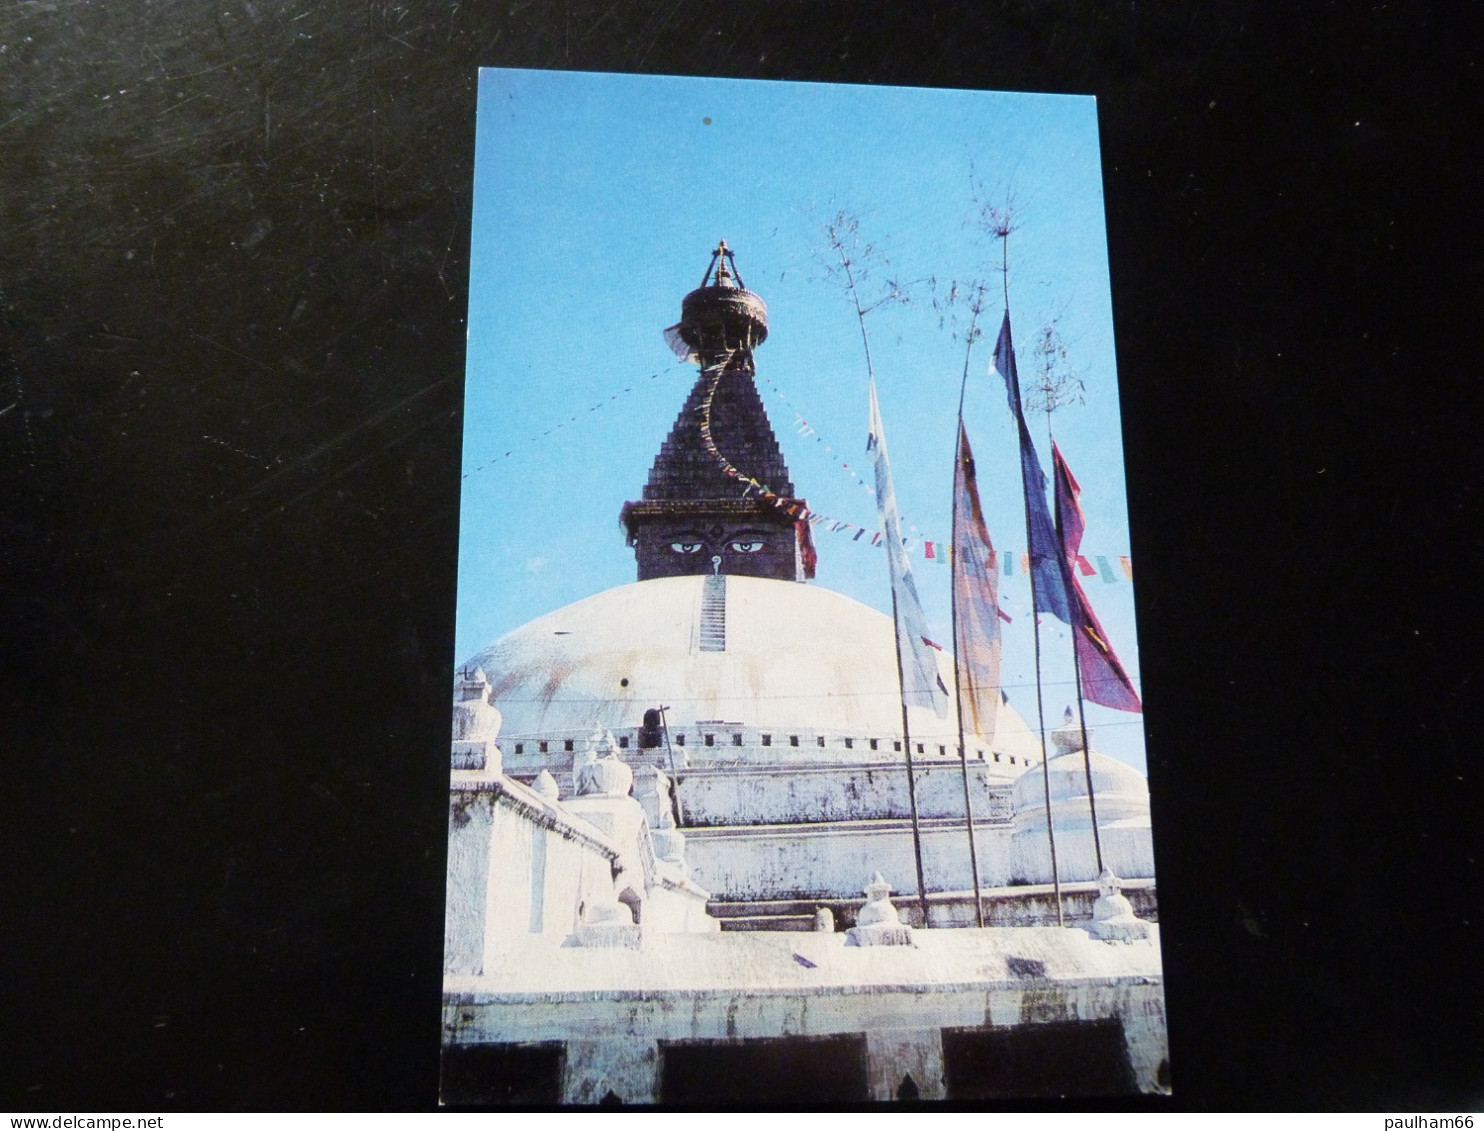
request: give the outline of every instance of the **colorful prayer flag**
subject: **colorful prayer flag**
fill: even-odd
[[[875,386],[872,379],[869,392],[870,422],[868,445],[875,471],[879,517],[885,537],[893,599],[901,677],[901,691],[904,704],[931,708],[940,719],[947,716],[947,697],[932,653],[923,642],[927,639],[926,622],[900,532],[900,523]]]
[[[1010,620],[998,608],[996,557],[982,512],[972,451],[965,429],[960,421],[955,469],[954,506],[954,547],[952,577],[955,618],[955,650],[958,699],[966,730],[971,729],[987,746],[994,738],[999,703],[1002,644],[999,619]]]
[[[1074,620],[1070,621],[1079,669],[1082,695],[1089,701],[1112,708],[1133,712],[1142,712],[1142,704],[1130,678],[1115,653],[1078,579],[1067,569]],[[1053,442],[1053,459],[1056,478],[1055,495],[1058,526],[1061,530],[1067,563],[1077,559],[1085,522],[1079,499],[1080,489],[1057,446]]]
[[[1006,309],[993,357],[993,366],[1005,382],[1010,409],[1018,427],[1021,465],[1029,541],[1028,552],[1035,611],[1048,613],[1069,624],[1068,577],[1064,558],[1046,502],[1047,481],[1039,461],[1023,412],[1014,355],[1009,314]]]

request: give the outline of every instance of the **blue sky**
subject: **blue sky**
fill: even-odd
[[[1117,562],[1129,549],[1095,104],[1090,97],[489,69],[480,74],[464,446],[456,661],[548,610],[635,578],[634,560],[617,523],[622,503],[639,497],[650,465],[697,373],[668,352],[661,331],[678,320],[682,295],[698,285],[718,238],[728,241],[744,282],[768,302],[771,335],[757,353],[758,383],[800,496],[831,520],[876,528],[866,455],[867,375],[858,326],[847,293],[829,277],[823,223],[845,209],[884,257],[875,278],[909,285],[910,303],[884,305],[867,317],[875,372],[904,524],[917,538],[949,539],[954,427],[965,357],[960,303],[945,324],[931,301],[976,278],[992,287],[971,364],[965,411],[992,537],[1001,552],[1025,550],[1023,507],[1012,420],[989,358],[1002,312],[998,245],[978,231],[976,202],[1015,206],[1018,228],[1010,238],[1008,289],[1023,385],[1030,385],[1037,332],[1054,318],[1085,397],[1052,417],[1058,441],[1081,485],[1088,523],[1083,552]],[[890,612],[885,556],[824,523],[815,529],[819,584]],[[1034,662],[1027,579],[1019,572],[1000,581],[1006,624],[1003,683],[1012,702],[1035,725]],[[1138,684],[1133,589],[1119,570],[1116,583],[1083,579],[1113,644]],[[1067,629],[1049,619],[1042,630],[1048,725],[1074,697]],[[1140,716],[1089,706],[1095,747],[1144,768]],[[949,641],[949,569],[923,558],[920,541],[913,546],[914,567],[930,625]],[[1044,415],[1034,413],[1030,425],[1049,472]]]

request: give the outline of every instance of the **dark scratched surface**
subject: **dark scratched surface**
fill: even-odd
[[[0,8],[0,561],[4,615],[0,723],[7,769],[1,1106],[28,1111],[430,1107],[436,1102],[443,851],[475,67],[482,64],[1080,92],[1099,95],[1165,938],[1176,1107],[1444,1109],[1480,1100],[1478,653],[1467,623],[1480,565],[1477,447],[1479,224],[1468,194],[1478,175],[1479,29],[1469,7],[1229,3],[766,4],[102,3],[14,0]]]

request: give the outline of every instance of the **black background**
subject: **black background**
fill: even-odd
[[[1472,5],[1066,2],[471,4],[13,1],[0,10],[0,434],[4,634],[0,716],[6,768],[2,1106],[34,1111],[432,1107],[436,1098],[448,719],[476,65],[499,65],[1091,93],[1099,97],[1176,1091],[1173,1108],[1445,1109],[1481,1101],[1479,645],[1469,626],[1481,564],[1477,457],[1480,282],[1478,22]]]

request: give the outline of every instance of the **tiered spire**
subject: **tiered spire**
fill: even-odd
[[[710,401],[709,430],[712,443],[738,471],[763,483],[782,497],[794,494],[789,472],[751,375],[734,368],[725,369]],[[697,500],[738,499],[743,487],[725,474],[724,465],[709,452],[700,428],[711,383],[710,374],[703,370],[677,417],[652,466],[642,497],[646,500]]]
[[[652,467],[640,501],[626,503],[620,516],[638,558],[638,579],[697,574],[728,574],[800,581],[813,576],[814,552],[803,501],[795,498],[789,472],[754,381],[753,349],[767,337],[767,312],[764,300],[743,286],[732,252],[722,240],[713,252],[701,286],[683,299],[681,321],[664,332],[677,354],[699,363],[700,373]],[[774,497],[766,499],[749,483],[762,485]]]

